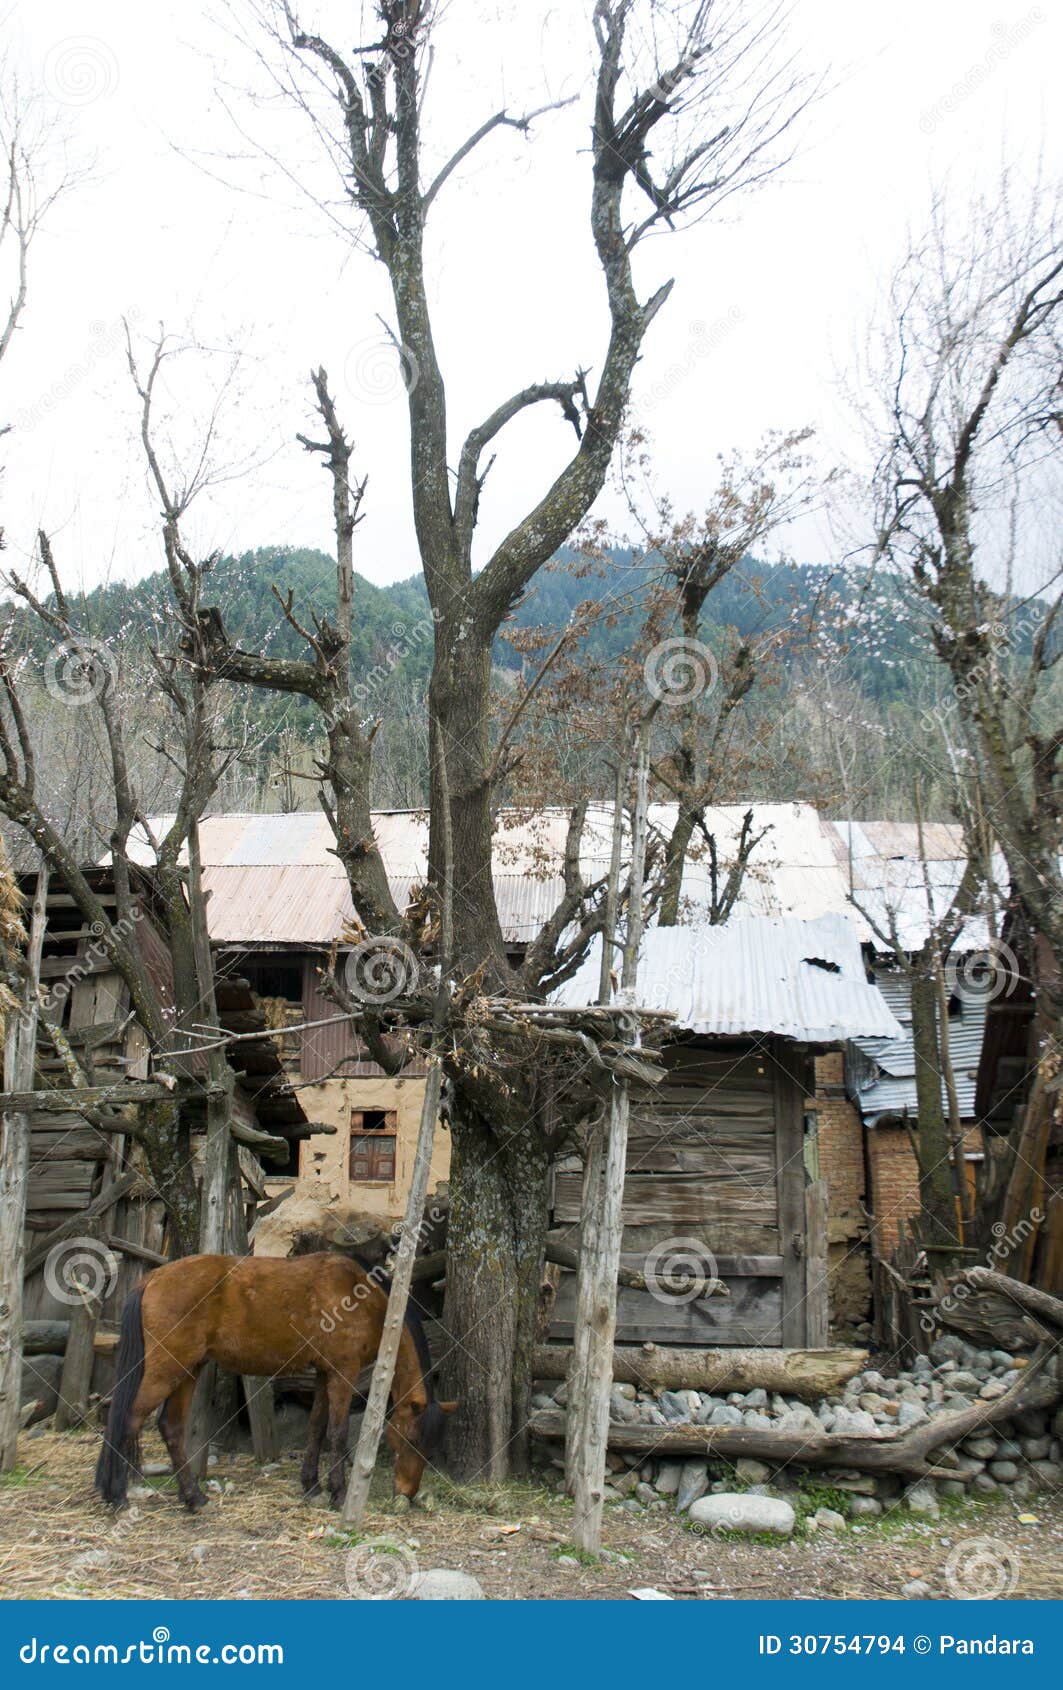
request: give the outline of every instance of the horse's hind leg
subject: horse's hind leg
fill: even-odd
[[[355,1385],[337,1373],[329,1375],[327,1386],[327,1398],[329,1414],[328,1424],[330,1455],[328,1482],[331,1503],[335,1507],[341,1506],[345,1494],[346,1466],[346,1452],[351,1402]]]
[[[188,1375],[170,1394],[162,1405],[159,1416],[159,1427],[172,1462],[181,1499],[189,1510],[194,1512],[206,1505],[207,1498],[199,1486],[198,1480],[188,1463],[185,1442],[185,1432],[188,1414],[199,1370]]]
[[[320,1372],[317,1377],[313,1402],[308,1425],[308,1439],[300,1474],[304,1495],[313,1496],[320,1494],[319,1471],[320,1456],[329,1414],[329,1407],[326,1376]]]

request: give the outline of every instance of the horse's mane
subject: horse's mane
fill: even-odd
[[[434,1404],[436,1396],[432,1371],[433,1365],[430,1349],[424,1328],[422,1314],[411,1291],[406,1307],[404,1320],[413,1342],[420,1366],[429,1405]],[[387,1296],[391,1294],[392,1284],[391,1279],[378,1264],[372,1264],[355,1252],[346,1252],[366,1274],[370,1281]]]

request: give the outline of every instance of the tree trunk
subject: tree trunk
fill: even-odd
[[[143,1141],[150,1179],[156,1191],[165,1203],[170,1235],[168,1240],[170,1257],[177,1257],[196,1254],[200,1247],[200,1219],[199,1194],[192,1171],[190,1131],[179,1103],[167,1101],[142,1110]]]
[[[547,1219],[546,1188],[547,1156],[532,1122],[516,1137],[500,1140],[471,1105],[462,1106],[459,1087],[452,1127],[451,1189],[444,1324],[450,1349],[445,1362],[446,1396],[458,1399],[460,1407],[448,1435],[449,1466],[464,1481],[495,1481],[523,1468],[527,1460],[527,1418],[533,1372],[535,1330]]]
[[[935,1251],[934,1266],[944,1269],[959,1260],[961,1244],[950,1154],[949,1134],[942,1103],[942,1083],[937,1024],[937,991],[933,958],[921,954],[916,960],[911,979],[912,1029],[916,1071],[920,1208],[920,1244]]]

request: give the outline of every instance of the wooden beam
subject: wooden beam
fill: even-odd
[[[29,1113],[76,1112],[111,1105],[134,1103],[158,1103],[173,1095],[170,1089],[159,1082],[145,1081],[124,1081],[111,1086],[93,1086],[66,1088],[16,1089],[0,1093],[0,1110]],[[120,1124],[113,1130],[120,1131]]]
[[[703,1349],[675,1348],[650,1344],[613,1348],[612,1379],[650,1389],[686,1388],[713,1393],[736,1391],[746,1392],[757,1387],[814,1401],[840,1388],[867,1365],[868,1351],[856,1347],[819,1350],[766,1348]],[[533,1367],[535,1378],[562,1379],[567,1375],[572,1353],[567,1345],[542,1345],[535,1349]]]
[[[25,1262],[25,1277],[29,1277],[43,1266],[51,1250],[68,1238],[78,1236],[84,1228],[85,1223],[99,1216],[125,1196],[140,1182],[141,1176],[136,1170],[128,1170],[70,1219],[62,1223],[37,1243],[29,1253]]]

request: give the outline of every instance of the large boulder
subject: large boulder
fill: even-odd
[[[730,1531],[747,1534],[769,1533],[782,1537],[791,1537],[795,1522],[795,1513],[790,1503],[782,1499],[744,1493],[722,1493],[698,1499],[690,1507],[690,1518],[695,1525],[706,1531]]]

